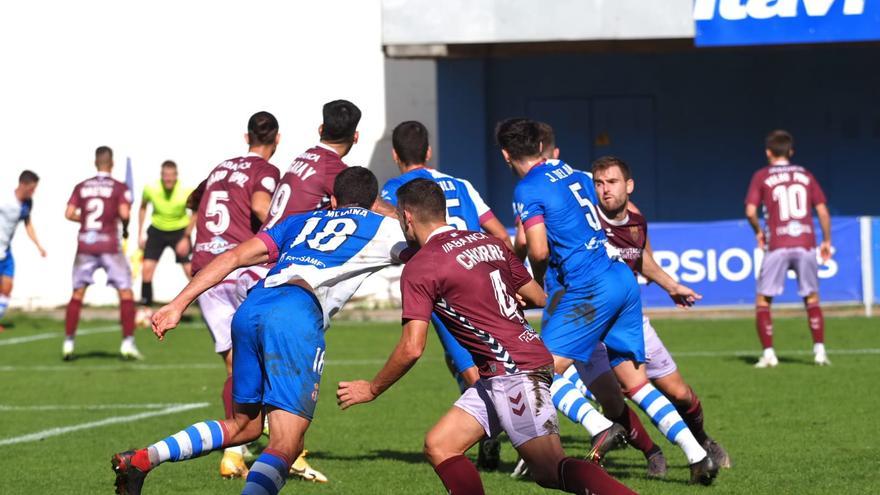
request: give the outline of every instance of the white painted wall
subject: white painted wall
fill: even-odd
[[[165,0],[138,3],[114,0],[77,1],[47,0],[38,2],[4,2],[0,8],[0,139],[3,153],[0,187],[13,189],[20,169],[31,168],[43,177],[35,199],[33,221],[50,257],[42,261],[20,227],[13,245],[17,266],[13,306],[55,306],[68,301],[77,227],[62,216],[73,185],[94,173],[93,149],[101,144],[113,147],[116,158],[115,176],[123,181],[126,155],[133,158],[137,197],[144,183],[156,179],[161,161],[173,158],[181,168],[182,181],[194,186],[221,160],[247,151],[243,141],[247,118],[258,109],[274,113],[281,124],[282,142],[273,162],[283,170],[300,151],[316,142],[322,103],[337,98],[351,99],[362,109],[361,140],[346,160],[351,165],[367,165],[385,127],[385,100],[379,0],[343,0],[307,2],[277,0],[188,2]],[[156,275],[155,290],[159,300],[172,297],[185,281],[167,252]],[[114,303],[116,292],[97,283],[87,294],[88,304]]]

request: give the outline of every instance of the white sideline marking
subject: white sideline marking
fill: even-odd
[[[66,372],[79,370],[84,371],[122,371],[126,370],[145,371],[178,370],[205,369],[222,369],[223,365],[220,361],[210,363],[152,364],[106,365],[88,365],[84,366],[68,365],[41,365],[19,366],[12,365],[0,366],[0,372],[29,371],[47,371],[45,372],[57,371]]]
[[[60,338],[64,336],[64,332],[49,332],[45,333],[37,334],[26,336],[16,337],[4,339],[0,339],[0,346],[14,345],[49,339]],[[121,332],[121,326],[117,325],[104,326],[77,330],[76,337],[88,335],[117,332]],[[177,329],[196,325],[193,323],[186,323],[178,326]]]
[[[735,351],[693,351],[671,352],[673,357],[727,357],[756,356],[760,354],[760,350],[739,350]],[[827,354],[850,355],[880,354],[880,348],[864,348],[862,349],[828,349]],[[813,355],[812,350],[792,350],[788,351],[777,351],[777,356],[798,355]]]
[[[86,404],[82,405],[62,404],[34,405],[16,405],[0,404],[0,412],[5,411],[45,411],[78,410],[107,410],[130,409],[162,409],[187,405],[189,403],[146,403],[142,404]]]
[[[117,416],[95,421],[68,426],[49,429],[20,436],[0,439],[0,446],[10,445],[38,441],[72,432],[100,427],[114,424],[130,422],[153,417],[171,414],[196,409],[208,407],[210,404],[206,402],[201,403],[181,404],[167,407],[162,409],[125,416]]]

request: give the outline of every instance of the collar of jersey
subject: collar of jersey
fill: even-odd
[[[532,174],[538,168],[543,166],[548,165],[547,160],[542,160],[541,162],[537,163],[530,169],[529,170],[523,178],[524,178]]]
[[[450,231],[455,230],[455,228],[449,225],[446,225],[439,227],[433,231],[429,235],[426,240],[426,244],[436,235],[437,235]]]
[[[96,175],[96,177],[111,177],[111,173],[109,172],[98,171]]]
[[[620,220],[613,220],[607,217],[600,207],[598,208],[598,212],[602,218],[604,220],[611,225],[616,226],[620,226],[624,225],[629,222],[630,219],[628,210],[624,219]]]
[[[316,145],[316,147],[324,149],[333,153],[334,154],[338,155],[338,152],[330,146],[320,142]]]

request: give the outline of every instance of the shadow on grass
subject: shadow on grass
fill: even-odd
[[[381,449],[354,455],[339,455],[331,452],[313,451],[309,451],[309,459],[319,460],[359,461],[382,460],[392,460],[412,464],[426,464],[428,461],[422,452],[402,451]]]
[[[105,351],[88,351],[90,352],[79,353],[75,353],[73,356],[72,361],[86,360],[93,359],[111,359],[120,361],[124,361],[118,353],[113,353]]]

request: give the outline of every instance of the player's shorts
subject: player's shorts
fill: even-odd
[[[456,373],[460,373],[472,367],[476,366],[470,353],[459,344],[449,331],[445,325],[436,314],[432,314],[431,320],[443,348],[452,363]]]
[[[548,435],[559,433],[558,421],[550,390],[552,370],[546,369],[480,379],[475,385],[467,389],[454,405],[474,417],[480,424],[488,436],[494,438],[502,431],[507,434],[513,446],[517,447],[532,439]]]
[[[90,254],[78,253],[75,258],[73,270],[73,286],[75,290],[94,284],[93,276],[96,269],[104,269],[107,275],[107,284],[119,290],[132,289],[131,272],[129,264],[123,253],[101,254]]]
[[[261,282],[252,291],[236,313],[232,323],[233,347],[233,398],[236,403],[271,405],[310,420],[314,414],[324,362],[325,344],[323,326],[323,312],[317,299],[311,292],[298,286],[288,284],[266,289]]]
[[[185,229],[170,231],[163,231],[156,228],[151,225],[147,230],[147,237],[143,255],[144,259],[158,261],[165,249],[169,248],[174,252],[177,263],[185,263],[189,262],[189,254],[181,257],[176,252],[176,245],[184,237]]]
[[[588,362],[600,340],[606,344],[612,368],[626,359],[640,363],[645,361],[644,340],[642,329],[642,311],[638,283],[625,263],[616,262],[589,286],[570,288],[560,297],[552,313],[546,316],[546,325],[542,328],[541,337],[551,354],[579,361]]]
[[[254,271],[252,266],[235,270],[220,283],[205,292],[197,298],[205,322],[211,335],[217,353],[223,353],[232,349],[232,320],[235,313],[245,299],[249,288],[256,284],[261,278],[258,272]]]
[[[15,270],[15,262],[10,248],[6,253],[4,258],[0,262],[0,276],[5,277],[14,278]]]
[[[757,294],[772,297],[782,295],[788,270],[794,270],[797,276],[798,284],[798,296],[805,297],[814,293],[818,293],[819,286],[818,271],[818,262],[815,250],[799,247],[781,248],[768,251],[764,257],[757,282]]]

